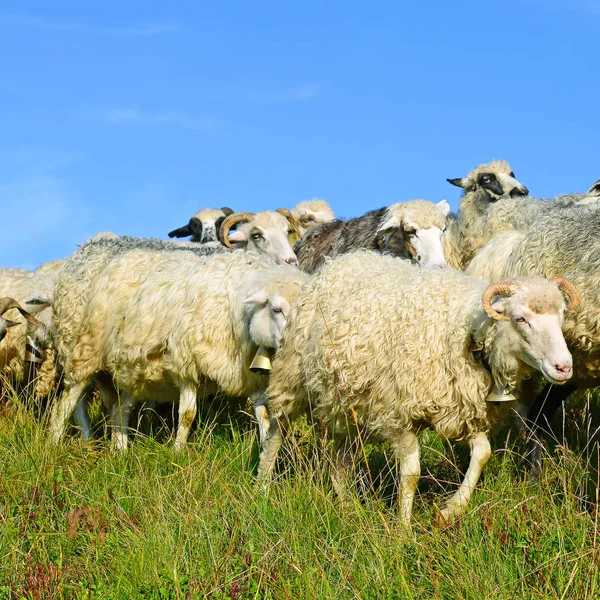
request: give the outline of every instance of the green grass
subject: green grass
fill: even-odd
[[[392,498],[393,478],[385,448],[367,448],[369,468],[375,487],[349,505],[340,506],[330,491],[329,470],[314,434],[300,427],[284,447],[276,479],[266,494],[252,484],[256,457],[254,428],[245,415],[224,424],[199,425],[186,451],[176,454],[165,440],[137,437],[126,454],[113,455],[102,438],[85,445],[73,434],[59,448],[46,445],[44,428],[32,412],[18,403],[0,413],[0,598],[147,598],[151,599],[218,598],[226,599],[274,598],[496,599],[533,598],[579,599],[600,598],[600,545],[593,480],[593,452],[585,449],[590,433],[581,423],[590,421],[589,412],[564,421],[572,446],[561,445],[545,459],[539,482],[528,481],[522,473],[521,444],[499,440],[466,516],[443,532],[432,529],[433,513],[460,480],[457,467],[467,455],[426,432],[421,438],[423,450],[422,483],[415,507],[413,536],[397,525]]]

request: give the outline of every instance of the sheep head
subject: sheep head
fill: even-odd
[[[300,235],[303,236],[306,231],[310,226],[329,222],[335,219],[333,211],[327,202],[316,197],[311,200],[300,202],[291,212],[297,223]]]
[[[6,297],[0,299],[0,341],[4,338],[7,332],[8,328],[18,325],[20,323],[9,320],[2,316],[6,312],[11,309],[15,309],[19,311],[24,318],[30,323],[36,326],[43,326],[43,324],[20,306],[18,302],[12,298]]]
[[[220,238],[226,246],[240,248],[270,258],[279,264],[297,266],[297,259],[292,248],[291,241],[295,239],[298,235],[293,218],[286,209],[279,209],[275,211],[267,211],[256,213],[235,213],[227,217],[223,222],[220,229]],[[236,231],[230,234],[230,230],[237,225]]]
[[[233,214],[233,210],[227,207],[219,209],[203,209],[197,212],[190,220],[188,224],[172,231],[168,234],[170,238],[176,237],[179,238],[191,236],[191,241],[199,243],[206,243],[218,241],[217,233],[226,217]]]
[[[441,239],[446,227],[446,217],[451,209],[445,199],[436,204],[423,200],[413,200],[408,202],[394,204],[388,208],[377,231],[377,237],[383,236],[384,240],[381,245],[385,250],[391,233],[400,232],[404,237],[404,242],[409,255],[415,262],[428,267],[445,267],[446,263]]]
[[[258,355],[263,358],[271,358],[274,350],[280,346],[282,334],[291,308],[303,286],[310,277],[300,271],[279,267],[262,271],[258,274],[255,289],[244,301],[245,320],[248,325],[248,335],[253,345],[259,349]],[[263,365],[256,365],[262,372],[266,366],[263,360]]]
[[[526,196],[529,195],[529,190],[515,178],[514,173],[506,161],[498,160],[494,160],[489,163],[481,165],[472,170],[467,176],[463,178],[447,179],[448,182],[465,190],[465,193],[479,191],[486,197],[488,202],[494,202],[504,197]]]
[[[500,321],[497,340],[494,345],[496,358],[492,362],[506,363],[511,360],[518,360],[541,372],[549,382],[557,384],[565,383],[572,375],[573,362],[562,332],[565,310],[575,308],[579,301],[579,296],[572,283],[563,277],[554,277],[549,281],[539,277],[520,277],[512,280],[493,283],[486,288],[482,296],[482,307],[493,320]]]

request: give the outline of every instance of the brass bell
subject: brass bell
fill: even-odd
[[[263,373],[268,374],[272,369],[271,360],[275,352],[275,350],[271,348],[265,348],[264,346],[260,346],[257,351],[251,364],[249,368],[251,372],[256,373]]]

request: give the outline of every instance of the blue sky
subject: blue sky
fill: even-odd
[[[354,216],[376,207],[412,198],[447,199],[455,209],[460,193],[444,180],[461,176],[481,162],[504,157],[535,196],[586,190],[599,176],[600,0],[502,0],[450,2],[346,2],[262,0],[208,2],[101,2],[3,2],[0,11],[0,198],[3,228],[0,237],[0,265],[29,267],[70,254],[78,243],[102,229],[132,235],[164,237],[202,207],[228,205],[235,209],[252,211],[293,205],[314,195],[327,199],[339,216]]]

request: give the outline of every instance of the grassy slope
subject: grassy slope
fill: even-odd
[[[422,435],[423,461],[421,494],[416,503],[414,533],[411,537],[394,525],[394,510],[389,498],[393,480],[382,449],[370,450],[368,463],[377,488],[344,508],[331,497],[326,461],[317,458],[315,437],[304,430],[287,443],[278,478],[265,495],[252,486],[254,431],[247,418],[235,425],[199,426],[188,449],[177,455],[167,443],[138,437],[126,455],[110,454],[103,439],[84,445],[73,435],[59,449],[46,446],[43,430],[30,411],[18,407],[0,414],[0,598],[291,598],[410,598],[427,599],[600,598],[600,553],[595,510],[580,500],[586,483],[585,459],[564,447],[545,461],[541,479],[537,484],[523,480],[519,455],[502,442],[496,450],[464,519],[444,532],[430,527],[434,510],[459,480],[452,449],[429,434]]]

